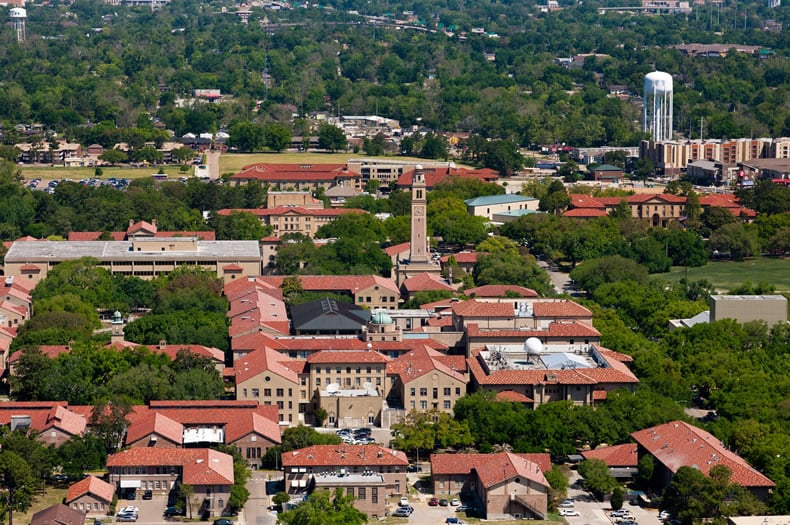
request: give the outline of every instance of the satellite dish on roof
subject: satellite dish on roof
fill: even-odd
[[[538,338],[534,337],[529,337],[524,344],[524,349],[528,355],[529,354],[539,355],[544,351],[544,346],[542,342]]]
[[[327,385],[326,389],[327,393],[335,393],[339,391],[340,389],[340,385],[336,383],[331,383]]]

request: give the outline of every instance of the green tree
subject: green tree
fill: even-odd
[[[318,139],[319,148],[332,151],[344,150],[347,146],[347,139],[342,129],[336,126],[329,124],[324,124],[319,128]]]
[[[112,149],[107,149],[98,157],[100,161],[106,162],[112,165],[125,162],[128,160],[128,155],[124,152],[120,150]]]
[[[199,504],[194,487],[190,484],[182,483],[178,485],[178,493],[179,499],[185,502],[187,514],[190,520],[193,518],[193,508]]]
[[[612,477],[605,462],[595,459],[582,461],[578,468],[579,474],[585,479],[585,485],[590,491],[599,501],[603,501],[605,495],[610,494],[618,485],[614,477]]]
[[[264,128],[254,122],[246,121],[239,121],[230,126],[229,131],[230,138],[228,139],[229,145],[236,148],[242,152],[252,152],[261,149],[264,143]]]
[[[4,450],[0,454],[0,484],[6,492],[5,496],[0,504],[1,513],[8,516],[8,524],[13,525],[13,512],[24,512],[31,506],[36,481],[33,477],[31,469],[26,460],[12,451]]]
[[[328,490],[323,489],[314,491],[307,500],[293,509],[278,514],[277,523],[284,525],[361,525],[367,523],[367,516],[353,506],[353,496],[345,494],[341,488],[337,488],[332,496]]]
[[[281,124],[277,123],[268,123],[263,130],[263,144],[268,148],[274,151],[279,152],[283,151],[289,147],[291,143],[292,137],[290,130]]]
[[[641,284],[646,284],[648,273],[646,268],[631,260],[618,255],[614,255],[586,261],[575,268],[570,274],[580,288],[592,293],[600,286],[606,283],[629,280]]]
[[[550,183],[550,184],[545,195],[539,199],[539,209],[557,215],[562,211],[568,207],[570,203],[570,199],[566,190],[561,181],[555,180]]]
[[[562,501],[566,497],[569,484],[568,478],[559,466],[553,465],[551,470],[545,473],[546,480],[548,481],[550,486],[549,495],[549,508],[556,508],[557,504]]]
[[[473,444],[473,440],[468,426],[463,422],[459,422],[451,418],[448,414],[437,409],[433,409],[423,412],[412,410],[405,415],[398,423],[392,425],[393,436],[392,445],[396,449],[414,452],[418,462],[420,451],[432,452],[439,448],[466,446]]]
[[[638,180],[645,182],[650,178],[655,175],[655,168],[652,162],[649,158],[645,157],[640,157],[636,162],[634,166],[634,177]]]
[[[385,149],[386,139],[382,133],[378,133],[371,139],[366,137],[363,142],[363,149],[368,156],[380,156],[385,153]]]
[[[622,508],[624,500],[624,492],[622,487],[618,486],[613,489],[610,499],[611,508],[614,510],[618,510]]]
[[[214,214],[210,222],[214,229],[218,240],[259,240],[271,234],[273,230],[271,226],[263,225],[258,217],[252,213],[245,211],[238,211],[234,210],[227,215]]]
[[[513,175],[524,167],[525,160],[519,151],[516,143],[509,140],[497,140],[486,143],[483,159],[484,166],[498,171],[501,176],[508,177]]]
[[[740,261],[747,257],[755,256],[759,254],[759,243],[756,230],[748,225],[737,223],[730,223],[722,226],[715,232],[711,234],[708,247],[712,251],[717,251],[721,253],[729,253],[732,259]]]

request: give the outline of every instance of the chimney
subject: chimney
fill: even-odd
[[[160,350],[165,350],[166,348],[166,341],[165,339],[161,339],[158,346]]]
[[[157,222],[155,218],[153,218],[151,222],[152,225],[155,229],[157,226]]]
[[[134,219],[129,219],[129,227],[132,227],[133,226],[135,222]]]

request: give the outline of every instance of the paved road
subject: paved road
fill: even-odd
[[[239,516],[238,525],[274,525],[276,522],[276,515],[270,512],[268,508],[271,504],[271,497],[266,495],[265,484],[270,475],[274,478],[283,476],[281,472],[253,471],[250,479],[247,484],[247,488],[250,492],[250,497],[243,512]]]
[[[544,260],[539,260],[538,265],[547,271],[549,275],[557,293],[572,293],[572,288],[570,285],[570,279],[569,274],[558,271],[555,266],[551,265]]]
[[[220,152],[218,151],[207,151],[206,154],[206,163],[208,170],[208,175],[209,179],[214,180],[218,179],[221,175],[219,166]]]
[[[566,521],[571,525],[615,525],[609,516],[612,509],[609,502],[599,502],[593,499],[586,491],[571,487],[568,491],[568,497],[574,500],[574,509],[580,513],[580,517],[565,517]],[[631,505],[629,501],[625,501],[622,508],[631,512],[639,525],[663,525],[658,518],[658,513],[656,509],[648,509],[635,505]],[[569,480],[571,485],[581,477],[574,470]]]

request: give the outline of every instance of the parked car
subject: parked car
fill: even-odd
[[[439,501],[438,498],[434,497],[433,497],[429,500],[428,505],[431,506],[437,506],[439,505]]]
[[[392,516],[397,517],[409,517],[413,512],[413,507],[409,506],[401,506],[393,512]]]
[[[173,506],[169,506],[164,510],[163,515],[166,517],[180,516],[182,513],[177,507]]]
[[[136,500],[136,491],[134,490],[132,490],[125,493],[124,498],[127,500],[133,501]]]
[[[560,514],[561,516],[572,517],[576,517],[581,516],[579,512],[573,509],[572,509],[562,508],[564,509],[560,509]]]
[[[116,517],[116,521],[121,522],[135,522],[137,519],[137,515],[131,513],[127,513],[125,514],[118,514]]]
[[[628,510],[624,509],[621,509],[610,512],[610,517],[617,518],[623,518],[627,517],[631,514]]]
[[[406,469],[407,472],[422,472],[422,468],[420,465],[414,464],[410,464]]]
[[[151,500],[153,496],[152,490],[145,490],[142,497],[143,500]]]
[[[468,514],[472,514],[477,510],[473,507],[468,505],[463,504],[455,508],[456,512],[464,512]]]
[[[459,498],[454,498],[450,501],[450,505],[454,506],[458,506],[462,503],[461,502]]]
[[[447,517],[445,523],[448,525],[464,525],[464,522],[463,522],[459,519],[455,517]]]
[[[563,508],[570,508],[574,507],[574,501],[570,499],[565,499],[565,500],[561,502],[558,506],[558,507]]]
[[[409,501],[408,497],[404,496],[400,498],[399,502],[399,506],[404,507],[409,506]]]
[[[449,504],[448,500],[443,498],[439,500],[439,505],[443,507],[447,507]]]
[[[233,523],[230,519],[224,518],[220,518],[215,520],[214,519],[213,525],[233,525]]]
[[[663,520],[662,521],[671,519],[671,514],[666,511],[661,510],[659,514],[659,520]]]

